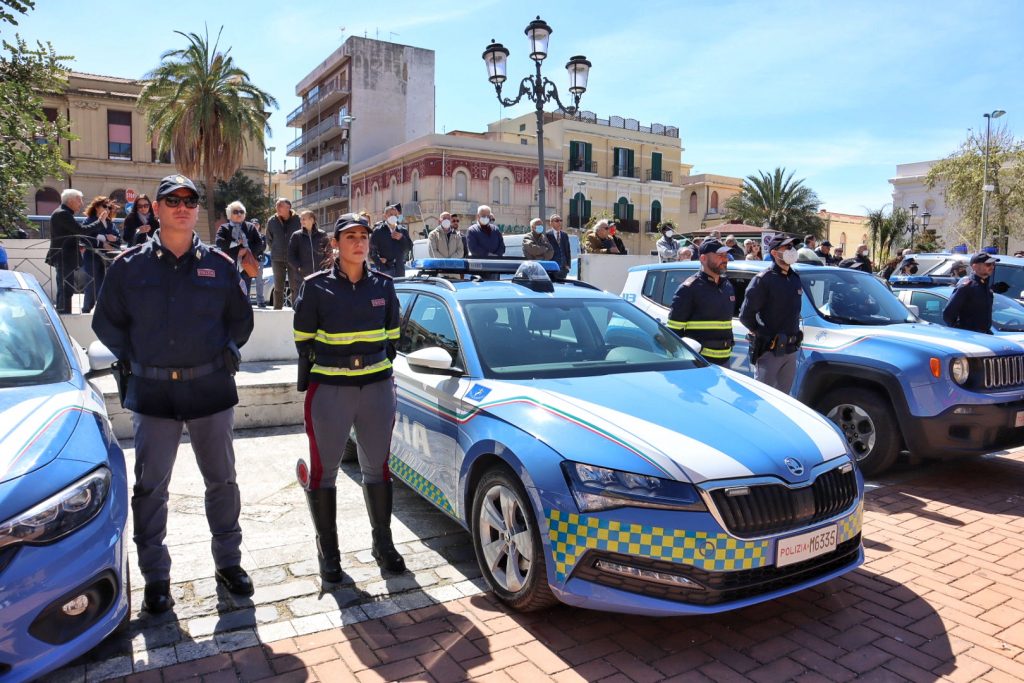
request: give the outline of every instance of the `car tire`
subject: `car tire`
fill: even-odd
[[[893,465],[900,453],[902,440],[894,413],[887,398],[880,393],[871,389],[840,387],[830,391],[818,402],[817,409],[836,424],[844,434],[859,467],[865,475],[874,475],[883,472]]]
[[[497,467],[486,472],[477,485],[472,507],[471,525],[473,546],[482,573],[495,595],[503,602],[518,611],[527,612],[547,608],[557,602],[548,583],[545,553],[538,526],[525,490],[516,476],[505,467]]]
[[[347,441],[341,458],[341,462],[352,462],[358,460],[358,456],[357,445],[354,439],[350,437]]]

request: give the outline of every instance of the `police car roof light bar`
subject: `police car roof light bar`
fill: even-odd
[[[428,258],[413,261],[409,267],[433,273],[445,273],[494,274],[515,274],[521,265],[528,260],[520,259],[461,259],[439,258]],[[560,269],[559,265],[553,261],[531,261],[540,265],[547,273],[558,273]]]

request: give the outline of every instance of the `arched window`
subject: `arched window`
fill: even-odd
[[[507,205],[511,205],[511,180],[506,177],[501,179],[501,204]]]
[[[396,178],[392,176],[389,183],[388,192],[388,203],[390,204],[395,202],[399,200],[397,192],[397,182]]]
[[[717,191],[713,191],[710,198],[709,213],[716,214],[718,213],[719,205],[719,199]]]
[[[500,184],[501,180],[498,176],[493,176],[491,180],[491,203],[496,204],[501,204]]]
[[[613,208],[614,210],[614,219],[627,219],[631,218],[631,207],[627,197],[621,196],[615,204]]]
[[[454,179],[455,195],[455,199],[460,200],[466,200],[468,189],[468,174],[464,171],[460,170],[455,172]]]
[[[846,248],[845,247],[847,239],[845,231],[840,234],[839,246]]]
[[[375,218],[382,213],[383,208],[381,205],[381,194],[379,185],[375,182],[372,186],[372,207],[373,217]]]
[[[585,198],[584,193],[578,192],[573,197],[569,209],[569,227],[580,228],[590,220],[591,216],[591,202]]]
[[[49,187],[45,187],[38,190],[35,195],[35,214],[44,216],[52,214],[60,205],[60,193],[54,189]]]
[[[661,216],[662,209],[660,201],[654,200],[651,205],[650,213],[651,217],[650,222],[650,231],[656,231],[662,219]]]
[[[695,191],[691,193],[689,199],[689,213],[697,213],[697,209],[698,203],[697,193]]]
[[[411,175],[411,181],[412,201],[418,201],[419,185],[419,171],[413,171]]]

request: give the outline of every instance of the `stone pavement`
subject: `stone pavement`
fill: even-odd
[[[950,464],[919,466],[870,485],[865,510],[866,565],[849,575],[787,598],[722,615],[660,619],[609,614],[565,607],[524,615],[508,611],[482,590],[466,533],[404,489],[396,498],[396,534],[414,572],[406,577],[382,577],[368,556],[369,535],[351,465],[339,485],[347,570],[356,583],[320,596],[307,513],[291,473],[304,436],[295,429],[239,434],[239,472],[244,504],[245,561],[253,568],[258,590],[251,601],[237,602],[215,590],[205,534],[197,476],[184,456],[175,474],[171,540],[176,614],[157,619],[134,615],[129,638],[111,640],[88,657],[53,676],[52,681],[89,681],[125,677],[125,681],[295,681],[468,680],[497,681],[820,680],[1024,681],[1024,453],[1016,452]]]

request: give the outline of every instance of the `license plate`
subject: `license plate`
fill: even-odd
[[[1024,411],[1018,411],[1015,416],[1015,428],[1024,427]]]
[[[814,558],[832,551],[837,547],[838,537],[838,528],[836,524],[815,531],[783,539],[777,542],[777,551],[776,566],[780,567]]]

